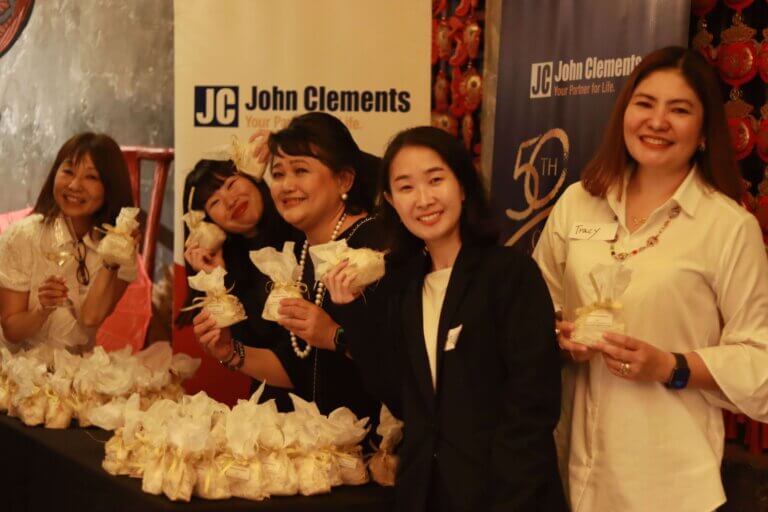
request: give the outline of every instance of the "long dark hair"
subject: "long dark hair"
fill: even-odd
[[[261,196],[263,206],[262,215],[257,226],[256,235],[250,239],[240,234],[228,233],[222,248],[222,254],[229,273],[228,278],[241,279],[239,274],[250,271],[257,272],[249,264],[247,251],[252,248],[275,246],[291,238],[292,229],[277,212],[267,185],[244,173],[239,173],[241,177],[250,181],[257,187]],[[188,212],[190,192],[194,186],[194,194],[191,205],[192,209],[204,211],[206,202],[223,184],[229,177],[239,174],[233,160],[210,160],[204,159],[198,161],[193,169],[186,177],[184,188],[184,212]],[[189,325],[197,312],[193,310],[179,313],[175,322],[177,326]],[[195,297],[202,296],[201,292],[190,289],[187,294],[184,307],[191,305]],[[185,267],[188,276],[193,275],[194,271],[189,264],[185,262]],[[188,228],[184,226],[184,238],[188,236]],[[213,221],[206,213],[206,220]]]
[[[263,182],[258,181],[248,174],[238,172],[233,160],[211,160],[203,159],[198,161],[193,169],[185,178],[184,191],[184,214],[188,211],[190,192],[194,186],[195,191],[192,200],[192,209],[205,211],[206,202],[224,183],[231,176],[238,175],[252,182],[261,195],[263,207],[262,215],[258,223],[256,236],[266,244],[270,244],[277,240],[283,240],[288,227],[276,209],[267,185]],[[233,237],[242,236],[228,233],[228,240]],[[213,221],[206,212],[206,220]]]
[[[680,47],[666,47],[646,55],[629,76],[616,101],[601,143],[596,153],[581,172],[581,179],[585,188],[594,196],[605,197],[609,189],[616,186],[621,194],[621,183],[626,169],[633,160],[626,148],[623,126],[624,113],[638,84],[655,71],[672,69],[680,71],[687,84],[695,93],[703,106],[703,132],[706,142],[704,151],[697,151],[693,157],[700,175],[708,184],[736,201],[740,201],[743,191],[740,174],[731,147],[728,128],[718,78],[703,57],[695,51]]]
[[[100,226],[104,223],[114,224],[121,208],[133,205],[129,172],[119,146],[109,135],[86,132],[75,135],[65,142],[59,150],[36,201],[33,212],[43,215],[46,223],[52,222],[60,213],[60,209],[54,198],[53,189],[57,172],[62,163],[68,159],[74,167],[79,164],[86,156],[90,157],[98,173],[104,189],[104,201],[100,209],[92,215],[93,226]]]
[[[391,194],[389,174],[392,161],[401,150],[407,147],[426,147],[436,152],[455,176],[463,190],[465,198],[462,207],[459,221],[462,244],[481,246],[490,246],[495,244],[498,238],[497,227],[491,215],[483,185],[470,156],[458,139],[442,130],[429,126],[422,126],[405,130],[399,133],[390,141],[382,159],[378,190],[380,198],[378,214],[382,223],[382,231],[388,235],[388,246],[391,250],[390,259],[394,261],[402,261],[424,246],[424,242],[409,232],[401,222],[394,208],[382,197],[384,193]]]
[[[370,212],[374,205],[376,186],[376,176],[379,166],[380,159],[360,150],[346,126],[337,118],[329,114],[321,112],[311,112],[293,118],[286,128],[269,135],[268,146],[271,154],[276,155],[281,152],[291,156],[307,156],[316,158],[330,168],[332,172],[337,173],[347,170],[354,170],[354,180],[346,201],[346,210],[351,214],[357,214],[363,211]]]

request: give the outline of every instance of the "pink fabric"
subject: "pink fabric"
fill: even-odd
[[[114,311],[104,322],[97,333],[96,344],[108,351],[117,350],[129,345],[133,347],[133,353],[143,348],[152,313],[151,295],[152,284],[143,265],[141,258],[137,257],[138,262],[137,269],[137,279],[129,285],[121,299],[117,304]]]
[[[32,209],[33,208],[29,207],[20,210],[8,212],[0,214],[0,234],[9,226],[15,222],[27,216],[31,213]]]

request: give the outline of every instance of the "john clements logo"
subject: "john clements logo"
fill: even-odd
[[[239,87],[235,86],[195,86],[194,91],[194,126],[211,127],[238,127],[238,107]]]
[[[548,62],[534,63],[531,66],[530,89],[530,98],[543,98],[552,96],[553,68],[553,61]]]

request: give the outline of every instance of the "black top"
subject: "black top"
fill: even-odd
[[[282,249],[282,243],[266,244],[256,238],[248,238],[230,235],[230,239],[223,249],[223,255],[227,270],[225,281],[227,288],[234,286],[231,293],[239,298],[245,309],[247,319],[231,326],[231,335],[247,346],[262,348],[272,348],[279,337],[280,326],[275,323],[262,319],[262,313],[264,304],[268,295],[267,286],[269,279],[257,269],[250,259],[249,252],[271,246],[278,250]]]
[[[365,390],[357,367],[349,357],[327,350],[319,350],[314,347],[308,357],[301,359],[294,353],[288,331],[282,328],[282,337],[273,350],[285,369],[294,386],[293,393],[308,401],[315,401],[322,414],[328,414],[336,408],[344,406],[349,408],[360,418],[369,417],[372,423],[378,420],[380,403]],[[374,217],[366,217],[359,220],[339,235],[337,239],[347,239],[348,247],[357,248],[365,247],[377,250],[381,249],[383,242],[378,223]],[[314,303],[315,296],[314,268],[311,259],[307,254],[303,276],[303,281],[308,290],[306,299]],[[327,292],[322,307],[336,322],[345,328],[345,324],[336,318],[339,307],[331,302]],[[303,239],[295,247],[297,259],[299,258],[303,243]],[[299,347],[304,348],[305,342],[298,337]]]
[[[277,323],[262,319],[262,311],[268,294],[267,289],[268,278],[257,269],[250,259],[249,252],[267,247],[274,247],[281,251],[283,242],[275,240],[267,240],[258,236],[250,238],[230,234],[222,249],[227,271],[225,282],[227,288],[233,287],[231,293],[237,297],[243,305],[248,319],[231,326],[230,331],[233,338],[250,347],[272,349],[283,338],[285,330]],[[260,401],[275,399],[279,410],[284,411],[292,411],[292,406],[286,390],[282,388],[267,386]],[[261,385],[261,381],[252,378],[251,393]]]
[[[465,245],[460,251],[452,269],[438,324],[436,387],[433,387],[423,332],[422,299],[423,280],[429,264],[429,256],[417,255],[408,267],[389,272],[379,287],[379,296],[365,304],[359,299],[341,309],[339,317],[344,323],[349,349],[371,388],[405,424],[396,484],[397,510],[422,512],[427,505],[443,511],[465,511],[486,510],[557,512],[567,510],[557,466],[553,434],[560,412],[560,376],[553,308],[549,293],[536,265],[529,257],[501,247],[473,247]],[[445,343],[450,335],[451,347]]]

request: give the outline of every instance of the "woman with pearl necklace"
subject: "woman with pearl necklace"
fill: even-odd
[[[345,238],[350,247],[366,247],[378,249],[381,244],[375,220],[366,213],[373,207],[374,185],[378,159],[361,151],[344,125],[335,117],[322,113],[311,113],[294,118],[286,128],[270,135],[268,142],[272,160],[270,192],[280,215],[303,234],[296,245],[296,255],[299,262],[299,279],[308,288],[304,298],[281,300],[279,324],[285,328],[284,337],[276,342],[272,349],[244,347],[240,340],[233,339],[229,329],[219,329],[207,313],[202,312],[194,318],[194,333],[206,352],[230,367],[271,385],[286,388],[304,399],[316,402],[321,412],[325,414],[340,406],[347,406],[360,417],[376,417],[380,405],[366,393],[356,367],[346,353],[342,326],[334,320],[334,305],[327,299],[324,285],[316,282],[311,260],[308,256],[309,247]]]

